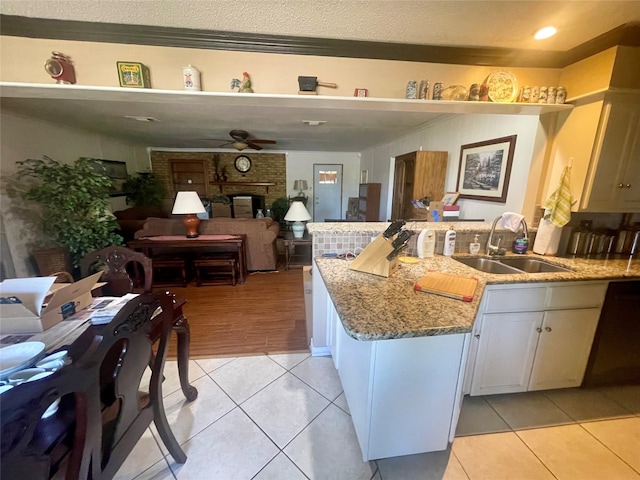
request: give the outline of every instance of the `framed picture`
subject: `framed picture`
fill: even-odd
[[[360,184],[367,184],[368,182],[368,170],[362,170],[360,176]]]
[[[356,88],[354,92],[354,96],[357,97],[367,97],[368,95],[368,90],[366,89],[360,88]]]
[[[508,187],[517,135],[513,135],[461,146],[461,150],[457,186],[460,198],[465,198],[506,203]]]
[[[444,206],[448,206],[455,205],[456,202],[459,196],[459,192],[446,192],[443,197],[441,201],[442,202]]]

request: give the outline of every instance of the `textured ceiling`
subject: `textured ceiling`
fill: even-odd
[[[256,0],[245,2],[221,0],[0,0],[0,14],[79,21],[174,27],[258,34],[431,45],[489,47],[566,51],[626,23],[640,21],[640,1],[582,1],[372,0]],[[434,118],[438,114],[400,111],[382,113],[338,106],[329,99],[288,105],[281,98],[276,105],[265,99],[251,98],[252,105],[227,105],[214,98],[206,99],[210,106],[215,105],[216,116],[210,113],[215,109],[184,103],[173,104],[164,97],[141,103],[138,98],[121,99],[99,95],[73,99],[52,97],[46,91],[31,98],[18,87],[15,91],[2,87],[2,109],[91,130],[152,146],[214,148],[227,139],[230,128],[243,128],[259,138],[278,140],[277,145],[267,146],[267,150],[360,151],[390,138],[394,138]],[[542,42],[532,41],[532,34],[538,27],[554,24],[559,30],[558,35]],[[151,115],[162,119],[162,123],[149,124],[122,121],[123,115]],[[301,123],[304,118],[329,120],[326,125],[311,128]],[[329,102],[333,109],[321,108],[320,102]]]
[[[96,22],[161,26],[279,35],[431,45],[525,48],[566,51],[622,24],[640,20],[640,1],[528,1],[520,0],[498,1],[458,0],[438,1],[426,0],[254,0],[245,2],[223,0],[1,0],[0,12],[10,15]],[[558,35],[543,42],[537,42],[531,38],[534,31],[551,23],[559,29]]]

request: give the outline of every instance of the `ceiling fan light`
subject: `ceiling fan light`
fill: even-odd
[[[540,29],[533,35],[536,40],[540,40],[549,38],[556,34],[557,32],[556,28],[552,26],[547,26]]]
[[[234,148],[239,151],[241,151],[249,147],[248,146],[246,143],[237,141],[232,143],[233,148]]]

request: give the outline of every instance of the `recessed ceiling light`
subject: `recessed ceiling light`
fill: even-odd
[[[327,122],[326,121],[316,120],[303,120],[302,122],[308,125],[309,126],[318,126],[323,124]]]
[[[557,31],[555,27],[551,26],[547,26],[540,29],[534,34],[534,39],[539,40],[546,39],[556,34]]]
[[[139,116],[125,115],[125,118],[134,120],[142,122],[146,122],[151,123],[156,122],[160,122],[160,120],[154,117]]]

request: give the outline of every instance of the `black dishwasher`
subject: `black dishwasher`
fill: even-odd
[[[583,383],[586,387],[606,385],[640,384],[640,281],[616,281],[609,284],[594,340]]]

